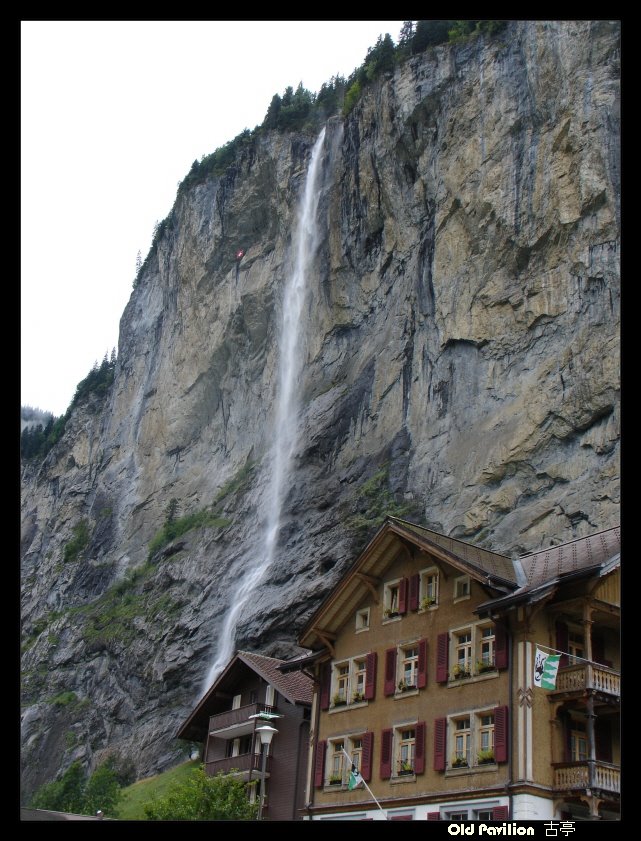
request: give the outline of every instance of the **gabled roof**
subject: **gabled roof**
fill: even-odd
[[[238,652],[237,656],[251,667],[289,701],[295,704],[312,704],[312,681],[307,675],[299,671],[285,673],[278,668],[289,661],[265,656],[251,652]]]
[[[176,738],[200,741],[206,729],[211,712],[216,702],[219,692],[233,694],[243,668],[249,668],[270,684],[288,701],[293,704],[312,705],[312,680],[308,675],[301,671],[284,673],[277,668],[289,661],[270,657],[251,652],[237,651],[177,731]]]
[[[372,539],[301,631],[298,641],[302,646],[317,649],[329,645],[345,619],[357,609],[362,600],[365,586],[375,587],[401,550],[415,547],[465,573],[496,592],[495,596],[477,608],[477,612],[493,607],[508,606],[514,602],[529,598],[542,598],[552,588],[574,576],[603,575],[618,561],[620,550],[620,528],[616,527],[548,548],[514,560],[506,556],[433,531],[416,524],[389,516]]]
[[[414,548],[427,552],[440,561],[448,564],[498,592],[510,592],[518,587],[518,581],[514,567],[509,557],[446,536],[398,518],[388,517],[350,569],[320,606],[301,632],[299,639],[301,646],[317,648],[338,631],[347,616],[354,611],[362,600],[365,587],[377,584],[400,552],[409,551]]]
[[[509,595],[493,599],[477,607],[477,612],[489,609],[500,609],[526,601],[537,601],[551,594],[562,584],[583,578],[607,575],[620,565],[620,527],[614,527],[521,557],[513,563],[521,567],[522,577],[527,583]]]

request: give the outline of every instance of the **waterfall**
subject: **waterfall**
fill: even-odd
[[[293,267],[284,291],[279,339],[279,360],[274,427],[274,439],[269,461],[270,481],[264,501],[262,551],[258,553],[255,562],[246,562],[246,568],[233,593],[233,601],[223,622],[219,636],[215,660],[207,676],[204,691],[208,689],[228,662],[235,650],[235,632],[239,616],[273,562],[278,538],[284,490],[296,448],[299,410],[297,384],[301,370],[300,331],[308,277],[318,240],[318,229],[316,217],[321,188],[320,174],[325,128],[323,128],[313,147],[303,195],[298,212],[298,220],[293,247]]]

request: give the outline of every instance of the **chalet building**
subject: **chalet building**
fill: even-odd
[[[302,671],[284,673],[278,669],[285,661],[249,652],[238,651],[176,733],[176,737],[204,745],[202,756],[206,772],[212,775],[232,772],[248,782],[256,781],[256,785],[250,787],[251,800],[260,800],[263,768],[263,748],[257,728],[267,723],[277,728],[265,757],[265,797],[263,801],[263,819],[284,821],[301,819],[305,800],[305,778],[307,766],[312,695],[312,680]]]
[[[618,819],[620,812],[620,580],[620,534],[616,527],[514,560],[390,516],[304,628],[298,642],[311,653],[280,669],[304,668],[315,676],[305,815],[308,819],[481,820]],[[563,653],[553,690],[534,685],[536,649]],[[350,790],[349,781],[352,761],[366,783]]]

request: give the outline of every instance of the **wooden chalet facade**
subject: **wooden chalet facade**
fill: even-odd
[[[308,675],[299,671],[284,673],[278,669],[285,661],[251,652],[239,651],[235,655],[176,733],[175,737],[202,744],[202,757],[207,774],[235,773],[248,782],[257,781],[250,789],[250,797],[259,799],[261,792],[262,762],[262,745],[255,729],[266,722],[256,717],[260,712],[281,716],[270,721],[278,731],[274,736],[266,758],[266,781],[263,819],[280,821],[301,819],[305,798],[305,779],[308,755],[312,682]]]
[[[305,626],[298,640],[310,655],[282,665],[280,669],[307,668],[315,677],[305,814],[308,819],[481,820],[616,819],[619,815],[620,783],[620,666],[619,529],[611,529],[515,560],[395,518],[388,518],[356,561]],[[564,652],[553,692],[534,686],[534,659],[538,645]],[[358,768],[368,787],[348,788],[351,765],[346,753]]]

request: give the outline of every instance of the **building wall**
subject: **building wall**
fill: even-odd
[[[408,576],[434,564],[427,554],[422,553],[412,560],[402,554],[388,570],[377,590],[379,604],[368,591],[354,615],[346,621],[335,643],[335,661],[377,652],[377,670],[374,700],[335,708],[321,714],[318,738],[325,740],[366,730],[374,732],[372,774],[369,786],[377,799],[394,802],[428,797],[437,802],[473,790],[499,791],[508,779],[507,762],[474,769],[437,771],[433,769],[435,719],[455,714],[485,710],[508,704],[508,669],[443,684],[436,682],[437,639],[439,634],[480,620],[472,610],[488,598],[489,592],[472,580],[469,598],[454,601],[454,581],[461,573],[442,564],[439,576],[439,605],[418,611],[409,611],[402,617],[386,620],[383,615],[385,582]],[[379,772],[381,753],[381,734],[384,729],[411,722],[426,722],[425,773],[395,780],[381,780]],[[420,639],[427,639],[427,686],[389,698],[383,695],[386,649]],[[341,804],[357,804],[369,798],[368,792],[358,789],[351,792],[330,787],[312,787],[314,805],[325,807]],[[356,631],[356,612],[369,607],[369,629]],[[453,751],[449,743],[446,754],[449,763]],[[450,674],[453,663],[450,657]]]

